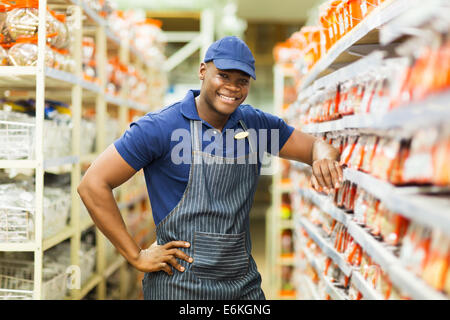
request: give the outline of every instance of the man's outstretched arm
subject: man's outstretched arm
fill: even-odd
[[[144,272],[152,272],[162,270],[171,275],[173,272],[169,264],[183,272],[182,266],[177,262],[176,257],[191,262],[190,257],[176,247],[188,247],[189,243],[182,241],[173,241],[159,247],[155,242],[150,248],[143,250],[138,246],[132,237],[128,232],[112,192],[115,187],[119,186],[131,178],[136,172],[121,156],[116,149],[114,145],[110,145],[92,164],[87,171],[77,189],[80,196],[91,216],[95,224],[106,237],[110,240],[120,253],[137,269]]]

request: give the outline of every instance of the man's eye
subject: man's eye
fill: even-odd
[[[228,75],[223,73],[219,73],[219,76],[223,78],[228,78]]]
[[[241,80],[241,83],[244,85],[246,85],[250,82],[246,79],[242,79],[244,80]]]

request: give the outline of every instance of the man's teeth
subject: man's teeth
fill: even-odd
[[[237,100],[237,98],[233,98],[222,95],[218,95],[223,99],[224,99],[228,101],[233,101]]]

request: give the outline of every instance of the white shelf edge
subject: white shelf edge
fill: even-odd
[[[22,168],[29,169],[36,168],[38,164],[39,163],[35,160],[0,160],[0,168],[5,169],[11,169]]]
[[[37,67],[33,66],[1,66],[0,71],[0,77],[7,76],[7,77],[22,76],[35,76],[37,73]]]
[[[50,168],[57,167],[69,164],[75,164],[79,162],[79,157],[77,156],[67,156],[65,157],[58,158],[46,159],[44,161],[44,166],[43,164],[44,169],[48,169]]]
[[[352,282],[355,286],[361,293],[362,294],[364,299],[373,300],[384,300],[382,296],[371,287],[369,285],[360,272],[356,270],[353,270],[351,280]]]
[[[342,289],[336,287],[333,282],[330,281],[327,276],[323,276],[322,279],[325,283],[325,290],[330,297],[331,297],[335,300],[348,300],[348,298],[342,290]]]
[[[336,220],[346,226],[351,219],[351,217],[344,211],[336,207],[332,201],[326,196],[320,194],[310,189],[299,189],[300,194],[311,201],[317,206],[330,215]]]
[[[407,193],[400,187],[396,187],[389,183],[376,178],[370,175],[347,167],[344,171],[344,179],[349,180],[384,202],[387,208],[417,222],[433,228],[438,228],[450,236],[450,216],[448,206],[430,202],[434,197],[420,195],[412,193],[414,197]],[[420,200],[428,198],[428,201],[421,203]]]
[[[11,251],[26,252],[30,252],[35,251],[37,247],[35,242],[26,242],[24,243],[0,243],[0,252]]]
[[[423,128],[429,126],[441,123],[449,122],[450,116],[450,111],[447,105],[450,100],[450,90],[427,97],[425,100],[408,103],[384,114],[360,114],[345,116],[341,119],[316,123],[311,123],[302,127],[302,131],[308,133],[320,133],[334,131],[339,131],[347,129],[390,129],[400,127],[411,129]]]
[[[426,282],[404,268],[398,265],[394,265],[388,269],[388,273],[391,278],[391,280],[395,285],[413,298],[419,300],[446,300],[450,299],[443,294],[430,287]],[[415,281],[410,281],[412,277]]]
[[[301,224],[306,230],[312,239],[317,243],[324,253],[334,261],[346,276],[350,276],[351,274],[352,268],[345,260],[340,253],[339,253],[314,229],[318,229],[304,218],[301,218],[300,221]]]

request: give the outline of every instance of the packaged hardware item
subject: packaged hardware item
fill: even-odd
[[[281,233],[281,255],[284,256],[292,256],[294,251],[293,238],[292,230],[290,229],[283,229]]]
[[[0,48],[0,66],[5,66],[9,65],[8,53],[7,52],[1,45]]]
[[[39,0],[16,0],[7,7],[7,11],[5,23],[7,34],[12,40],[16,40],[21,37],[28,37],[37,36],[39,20],[38,15]],[[56,35],[58,31],[58,20],[47,10],[46,21],[46,35]],[[50,42],[55,40],[48,38]]]
[[[11,65],[16,66],[36,66],[38,57],[37,37],[32,38],[23,38],[17,39],[15,43],[11,47],[8,51],[8,57]],[[48,47],[46,47],[45,52],[45,65],[49,67],[54,67],[54,59],[55,59],[53,51]]]
[[[438,229],[434,229],[412,222],[409,226],[408,230],[404,238],[399,257],[403,265],[421,278],[432,287],[449,295],[448,276],[449,270],[450,241],[448,236]]]

